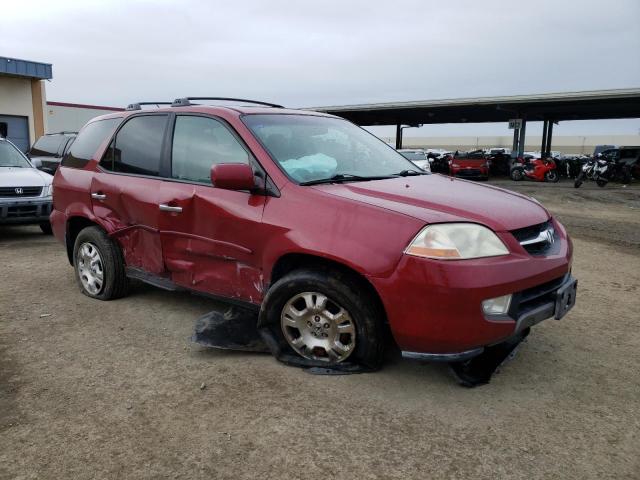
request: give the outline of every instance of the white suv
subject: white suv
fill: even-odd
[[[399,149],[398,152],[418,167],[424,171],[431,172],[430,163],[424,150],[420,149]]]
[[[12,142],[0,137],[0,225],[11,224],[38,224],[44,233],[51,234],[51,227],[49,221],[52,205],[52,176],[35,168],[24,154]]]

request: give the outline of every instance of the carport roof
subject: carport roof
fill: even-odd
[[[429,124],[460,123],[505,122],[513,118],[525,118],[532,121],[551,120],[555,121],[624,118],[640,118],[640,88],[622,89],[506,96],[396,102],[320,107],[311,109],[340,116],[362,125]]]
[[[52,79],[52,64],[31,61],[5,57],[0,57],[0,75],[7,75],[17,77],[40,79]]]

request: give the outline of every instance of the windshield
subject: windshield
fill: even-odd
[[[11,144],[5,141],[0,141],[0,167],[8,167],[31,168],[31,166],[28,161],[20,151],[15,147]]]
[[[407,171],[425,174],[421,170],[375,136],[345,120],[328,117],[287,114],[258,114],[244,116],[243,121],[269,152],[271,156],[292,179],[299,182],[315,182],[340,177],[342,181],[349,181],[348,177],[361,180],[373,177],[389,178]]]

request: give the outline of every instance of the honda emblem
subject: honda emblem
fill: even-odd
[[[16,190],[15,191],[16,195],[22,195],[24,191],[23,192],[23,188],[19,187],[18,187],[14,189]]]

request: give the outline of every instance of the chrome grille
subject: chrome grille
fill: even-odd
[[[550,220],[549,221],[523,228],[511,231],[514,236],[526,251],[533,255],[543,255],[549,253],[555,244],[558,237]]]
[[[21,187],[19,185],[14,187],[0,187],[0,197],[35,197],[40,196],[42,191],[42,187],[25,186]]]

